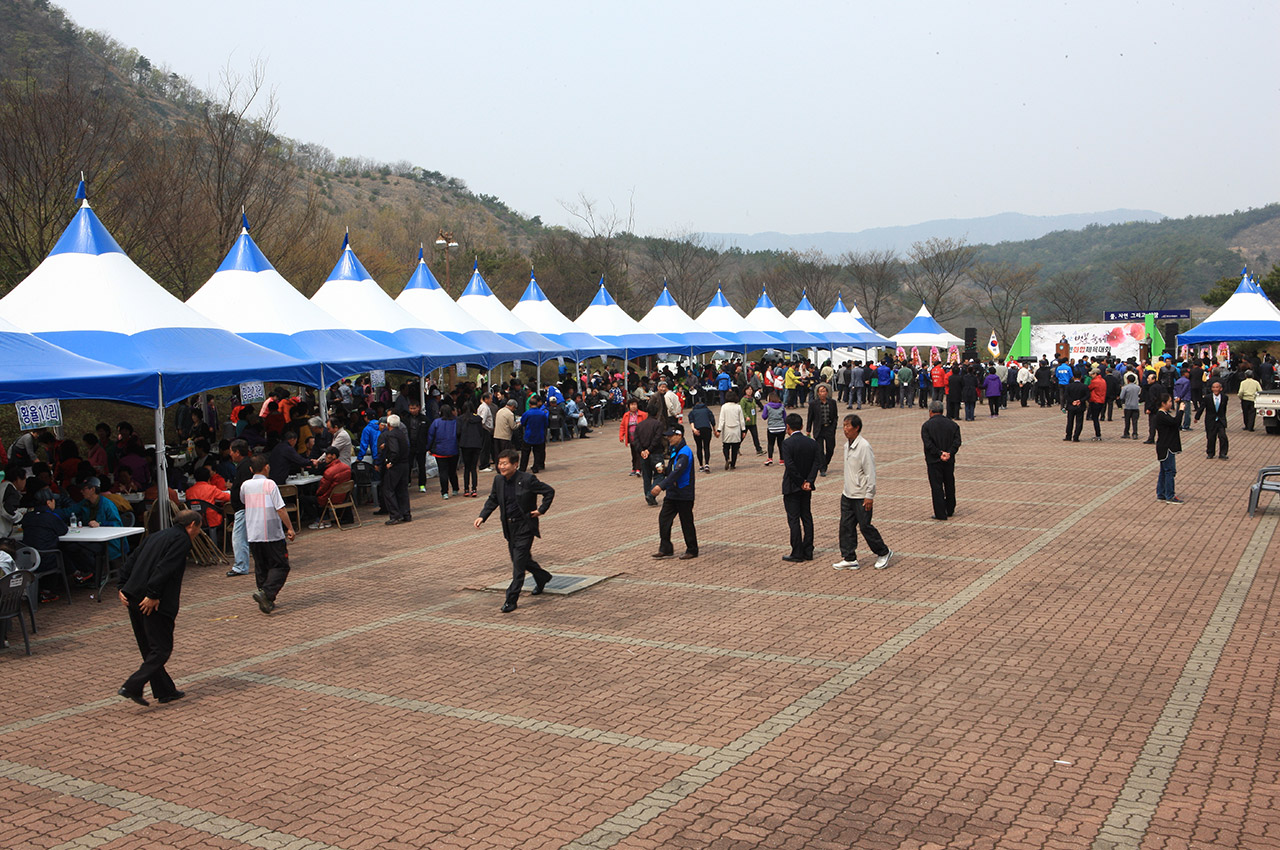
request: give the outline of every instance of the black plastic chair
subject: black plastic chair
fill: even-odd
[[[29,636],[21,614],[21,606],[25,600],[29,605],[28,588],[35,586],[35,576],[33,572],[21,569],[0,578],[0,639],[7,637],[8,622],[16,618],[21,629],[27,656],[31,655]]]
[[[62,552],[57,549],[52,550],[36,550],[39,556],[38,569],[33,569],[38,580],[45,576],[58,576],[62,584],[67,604],[71,604],[70,584],[65,569]]]

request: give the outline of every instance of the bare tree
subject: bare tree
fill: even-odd
[[[840,266],[834,263],[819,249],[811,248],[803,252],[794,250],[784,253],[777,269],[779,282],[772,291],[775,302],[779,301],[789,306],[798,304],[802,294],[806,294],[813,307],[825,315],[834,303],[840,280]],[[781,307],[784,313],[789,312]]]
[[[1040,289],[1040,295],[1053,311],[1053,318],[1068,323],[1078,323],[1085,322],[1094,310],[1096,299],[1093,287],[1093,273],[1086,269],[1071,269],[1058,272],[1048,278],[1046,285]]]
[[[631,286],[629,253],[623,237],[630,234],[634,220],[634,207],[630,205],[625,215],[612,206],[607,211],[597,202],[581,194],[574,202],[561,202],[562,207],[578,222],[573,229],[549,228],[535,245],[533,261],[549,298],[558,303],[579,305],[577,313],[586,308],[602,277],[616,301],[627,310],[639,306]]]
[[[1138,310],[1149,310],[1166,308],[1182,286],[1181,260],[1177,257],[1161,258],[1149,256],[1115,263],[1111,270],[1116,282],[1116,291],[1122,300],[1122,305]]]
[[[1031,295],[1039,284],[1039,265],[1017,266],[1006,263],[975,263],[968,273],[972,286],[969,293],[974,308],[985,323],[991,326],[997,334],[1002,350],[1008,351],[1013,341],[1022,314],[1026,309]]]
[[[887,309],[901,290],[902,264],[894,251],[887,249],[881,250],[852,251],[844,253],[840,259],[852,281],[851,294],[864,318],[874,327],[878,327]]]
[[[964,238],[934,238],[912,244],[908,252],[909,261],[905,267],[905,288],[917,299],[925,303],[936,320],[944,322],[958,315],[965,306],[958,289],[977,260],[977,248],[968,244]]]
[[[128,163],[134,161],[133,115],[121,100],[105,90],[106,82],[86,79],[84,70],[68,66],[59,80],[49,86],[41,86],[38,75],[30,70],[0,84],[0,286],[7,290],[27,275],[46,257],[74,211],[73,192],[82,171],[89,179],[91,192],[100,197],[99,212],[127,209],[132,199],[111,189],[127,175]],[[116,234],[127,251],[127,233]]]
[[[703,234],[685,229],[645,240],[644,282],[655,298],[664,280],[672,295],[686,311],[694,315],[706,306],[715,291],[716,281],[724,264],[724,258],[719,245],[710,245]]]

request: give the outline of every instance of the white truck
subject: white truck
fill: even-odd
[[[1261,391],[1257,396],[1255,402],[1255,411],[1257,416],[1261,418],[1267,433],[1272,434],[1280,434],[1280,388]]]

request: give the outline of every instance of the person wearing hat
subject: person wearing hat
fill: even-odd
[[[123,523],[116,507],[110,499],[102,498],[100,481],[95,476],[80,481],[81,500],[71,506],[70,513],[75,515],[85,527],[122,527]],[[73,543],[64,545],[63,549],[80,574],[95,574],[96,556],[102,543],[92,544]],[[121,538],[105,544],[108,559],[112,561],[123,558],[129,551],[128,539]]]
[[[696,558],[699,553],[693,511],[695,495],[695,466],[693,453],[684,440],[684,428],[676,424],[664,432],[669,448],[665,477],[654,482],[649,496],[656,498],[662,491],[666,492],[659,515],[659,527],[660,543],[659,550],[652,556],[656,559],[670,558],[675,554],[670,534],[675,517],[679,516],[686,549],[678,558],[682,560]]]

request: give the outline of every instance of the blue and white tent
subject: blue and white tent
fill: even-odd
[[[323,371],[319,386],[324,387],[347,375],[377,369],[416,370],[419,358],[400,349],[391,348],[349,328],[308,299],[280,274],[263,254],[250,235],[247,218],[242,216],[242,229],[227,256],[214,274],[187,302],[189,306],[239,335],[266,348],[300,359],[319,362]]]
[[[344,236],[341,255],[326,281],[310,300],[351,329],[357,331],[389,347],[416,355],[414,373],[424,375],[438,367],[459,362],[474,362],[478,352],[471,348],[424,327],[420,321],[394,302],[365,269],[350,246],[348,237]]]
[[[963,340],[947,332],[932,316],[924,303],[913,319],[901,331],[889,338],[899,347],[937,347],[944,350],[953,345],[961,345]]]
[[[537,364],[557,356],[573,356],[572,350],[542,335],[513,314],[492,291],[478,270],[478,264],[474,264],[471,278],[457,301],[458,305],[487,328],[525,349],[534,352]]]
[[[1241,281],[1233,295],[1204,321],[1186,333],[1179,334],[1177,340],[1179,345],[1199,345],[1209,343],[1249,340],[1269,341],[1280,340],[1280,311],[1256,283],[1245,268],[1242,272]]]
[[[24,331],[0,318],[0,361],[8,365],[0,379],[0,403],[5,404],[44,398],[75,399],[105,399],[143,405],[153,403],[158,394],[159,374],[153,371],[129,372],[116,366],[82,357]]]
[[[782,338],[789,347],[823,347],[827,343],[821,336],[803,330],[797,326],[778,310],[769,297],[766,290],[763,289],[754,308],[746,315],[745,320],[759,329],[772,333]]]
[[[671,340],[650,331],[626,314],[609,293],[602,277],[595,297],[574,323],[578,329],[589,333],[623,350],[625,358],[635,357],[684,349]]]
[[[91,209],[86,198],[83,181],[76,195],[83,203],[47,258],[0,302],[0,315],[16,326],[84,357],[103,360],[129,371],[160,374],[157,392],[144,403],[152,407],[213,388],[227,386],[250,380],[271,380],[317,386],[320,372],[318,363],[305,363],[254,344],[217,325],[166,291],[128,258]]]
[[[843,303],[842,296],[838,293],[835,305],[826,319],[832,326],[859,340],[855,347],[859,348],[872,347],[893,347],[894,343],[874,330],[860,313],[855,300],[852,310],[848,309]]]
[[[697,318],[699,325],[720,336],[733,341],[736,348],[746,351],[769,348],[785,345],[785,341],[778,335],[761,330],[748,322],[734,310],[720,288],[718,287],[708,306]]]
[[[491,331],[454,301],[440,285],[428,266],[420,249],[418,263],[404,289],[394,301],[418,319],[423,325],[476,350],[478,354],[466,362],[476,363],[488,371],[501,363],[521,359],[535,360],[537,351],[523,346]]]
[[[683,311],[669,292],[665,280],[662,290],[651,309],[638,323],[646,329],[670,339],[682,350],[693,354],[724,349],[731,350],[738,347],[737,342],[709,331]]]
[[[807,290],[804,290],[797,306],[789,318],[792,323],[803,330],[820,336],[824,339],[826,348],[845,347],[852,345],[863,345],[862,341],[838,329],[824,318],[812,305],[807,296]]]
[[[620,355],[624,353],[622,349],[582,331],[552,304],[538,284],[531,269],[529,283],[521,298],[511,311],[516,317],[528,326],[538,328],[542,334],[556,343],[572,350],[574,359],[580,361],[598,355],[615,354]]]

